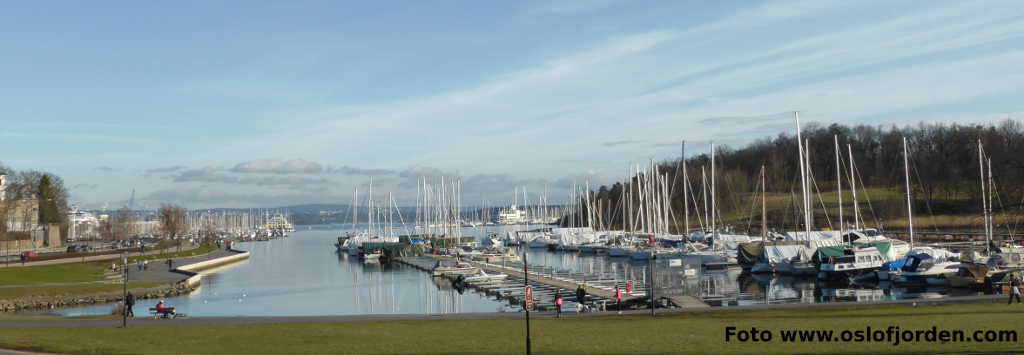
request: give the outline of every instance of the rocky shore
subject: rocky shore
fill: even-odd
[[[62,307],[86,306],[91,305],[117,302],[121,302],[123,295],[122,291],[80,295],[33,296],[10,300],[0,300],[0,312],[13,312],[52,309]],[[184,295],[191,293],[195,287],[182,282],[155,287],[128,289],[139,299],[149,299],[169,297]]]

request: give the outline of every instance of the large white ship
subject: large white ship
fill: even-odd
[[[497,216],[497,224],[508,225],[521,224],[527,222],[527,215],[525,210],[519,209],[517,205],[513,204],[510,208],[500,210]]]

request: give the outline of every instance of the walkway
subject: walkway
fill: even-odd
[[[11,262],[0,267],[24,267],[50,265],[66,264],[87,262],[113,260],[119,260],[123,255],[119,253],[108,254],[92,256],[55,259],[22,263],[18,262]],[[160,250],[149,250],[144,254],[137,251],[127,253],[128,257],[166,253],[178,252],[178,247],[171,247]],[[182,247],[181,251],[186,251],[198,248],[201,245],[189,245]]]
[[[519,319],[523,317],[523,312],[496,312],[490,313],[424,314],[370,315],[324,316],[242,317],[200,317],[169,319],[138,318],[129,320],[129,326],[229,325],[254,324],[328,322],[393,321],[452,319]],[[989,295],[936,299],[898,300],[854,303],[848,302],[817,304],[774,304],[737,307],[716,307],[689,309],[670,309],[658,310],[659,314],[683,312],[693,313],[714,312],[741,312],[747,310],[815,308],[820,307],[850,307],[855,306],[901,304],[909,306],[916,306],[963,303],[981,303],[1006,300],[1006,295]],[[68,319],[9,321],[0,321],[0,328],[47,328],[70,327],[121,327],[121,318],[116,319]],[[578,313],[572,317],[616,316],[615,312]],[[554,312],[532,312],[531,318],[552,318],[556,316]],[[621,312],[628,315],[648,315],[650,310],[630,310]]]

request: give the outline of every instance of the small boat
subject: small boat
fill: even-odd
[[[900,284],[906,284],[929,285],[938,286],[949,285],[947,275],[956,274],[960,268],[961,263],[949,261],[938,261],[927,254],[917,254],[908,257],[908,261],[900,270],[898,275],[890,275],[893,283]]]
[[[479,270],[479,273],[464,277],[464,282],[469,283],[492,281],[504,280],[509,276],[505,274],[488,274],[483,270]]]
[[[459,262],[452,264],[444,263],[443,261],[439,261],[432,270],[432,275],[435,277],[440,277],[446,275],[469,275],[477,273],[480,270],[468,263],[463,262]]]
[[[830,247],[821,247],[816,252],[816,258],[821,262],[818,267],[818,278],[824,280],[830,280],[846,278],[862,274],[872,274],[881,268],[885,261],[878,249],[874,247],[852,248]],[[830,251],[834,255],[827,255]]]

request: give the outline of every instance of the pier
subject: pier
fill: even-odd
[[[622,288],[623,304],[647,302],[647,286],[643,280],[628,281],[614,273],[589,273],[561,270],[544,266],[529,266],[528,270],[529,274],[529,284],[533,289],[536,307],[540,310],[554,310],[556,291],[563,297],[563,311],[575,310],[576,298],[575,291],[578,285],[585,284],[587,295],[586,303],[612,308],[615,303],[615,286]],[[507,300],[511,304],[522,305],[524,294],[524,281],[523,264],[519,262],[509,262],[498,264],[464,260],[489,274],[503,274],[509,276],[503,280],[491,280],[480,282],[469,282],[466,286],[480,293],[500,299]],[[395,261],[430,273],[437,261],[452,257],[427,255],[419,257],[396,258]],[[674,295],[666,298],[674,305],[681,308],[702,308],[709,306],[694,296]],[[628,282],[633,282],[633,292],[626,292],[624,286]],[[444,275],[446,279],[455,280],[459,275]]]

